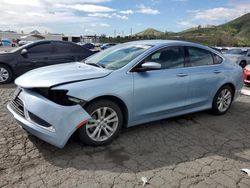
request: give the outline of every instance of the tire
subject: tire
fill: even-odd
[[[98,100],[92,103],[91,103],[85,107],[85,110],[93,117],[92,121],[90,121],[85,125],[79,128],[78,131],[79,137],[82,143],[92,146],[99,146],[104,145],[109,143],[116,138],[119,134],[121,130],[123,123],[123,114],[119,106],[115,103],[111,101],[107,100]],[[112,122],[108,122],[108,121],[107,117],[111,117],[109,119]],[[98,135],[99,133],[99,137],[98,139]]]
[[[234,97],[233,91],[231,87],[227,85],[226,85],[224,86],[223,86],[219,89],[214,97],[212,106],[212,110],[213,114],[218,115],[222,115],[226,113],[230,108],[233,100],[233,95]],[[227,93],[224,93],[225,92]]]
[[[5,84],[11,82],[13,78],[13,74],[11,69],[7,66],[2,64],[0,64],[0,84]]]
[[[246,61],[242,60],[244,61],[242,61],[238,64],[243,68],[245,68],[247,64]]]

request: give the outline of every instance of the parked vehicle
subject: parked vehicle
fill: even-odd
[[[8,39],[3,39],[1,40],[2,46],[8,47],[11,47],[12,45],[11,41]]]
[[[45,40],[43,41],[39,41],[30,43],[23,46],[15,49],[7,53],[0,53],[0,84],[7,83],[11,81],[18,76],[19,76],[30,70],[44,66],[77,61],[84,59],[94,53],[89,50],[70,42],[60,41],[49,41]]]
[[[116,45],[118,44],[115,43],[106,43],[100,46],[101,50],[104,50]]]
[[[18,43],[19,46],[22,46],[32,42],[34,41],[28,41],[20,40]]]
[[[250,64],[250,49],[242,49],[236,48],[238,49],[231,49],[227,50],[227,51],[224,55],[233,62],[240,65],[243,69],[247,64]]]
[[[247,65],[243,70],[244,84],[245,82],[245,84],[250,86],[250,65]]]
[[[229,109],[232,103],[239,95],[243,84],[242,69],[237,65],[226,60],[222,54],[210,48],[189,42],[157,40],[150,41],[139,41],[122,44],[95,54],[84,61],[68,64],[51,66],[38,69],[29,72],[16,79],[15,83],[18,87],[8,108],[24,129],[43,140],[58,147],[63,147],[72,134],[77,131],[82,142],[89,145],[99,146],[110,142],[117,137],[122,127],[129,127],[148,122],[203,110],[211,109],[217,115],[225,114]]]
[[[211,47],[213,46],[209,47],[212,48],[212,49],[217,51],[221,53],[222,53],[221,49],[220,49],[216,47]]]
[[[91,43],[86,43],[83,45],[82,46],[88,49],[93,50],[95,47],[96,46]]]

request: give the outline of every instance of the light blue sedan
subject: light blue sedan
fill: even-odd
[[[148,122],[194,112],[210,109],[217,115],[225,114],[229,109],[232,103],[238,96],[243,85],[242,70],[238,65],[227,61],[220,53],[207,47],[192,43],[178,41],[153,40],[149,41],[139,41],[121,44],[96,54],[81,62],[57,65],[42,68],[31,71],[18,78],[15,82],[18,87],[8,108],[20,125],[30,133],[51,144],[61,148],[65,145],[73,133],[77,131],[82,142],[86,144],[95,146],[107,144],[117,137],[122,127],[129,127]]]

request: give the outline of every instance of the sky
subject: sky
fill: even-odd
[[[62,33],[70,35],[98,35],[105,34],[108,36],[114,36],[114,34],[123,36],[128,35],[132,32],[133,34],[141,31],[147,28],[154,28],[163,31],[171,31],[176,32],[200,25],[218,25],[227,22],[244,14],[250,12],[250,0],[0,0],[0,30],[13,30],[19,32],[23,31],[26,33],[37,30],[43,33],[47,32],[54,33]]]

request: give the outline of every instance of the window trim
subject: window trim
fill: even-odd
[[[186,61],[187,66],[185,67],[190,68],[201,67],[205,67],[216,66],[224,64],[225,60],[226,59],[217,53],[212,52],[212,51],[201,48],[194,46],[184,46],[186,50],[187,54],[186,53],[187,57],[187,63]],[[190,62],[190,58],[188,48],[189,48],[191,47],[199,49],[206,51],[211,54],[213,60],[213,64],[208,65],[192,66],[188,66],[188,65]],[[218,64],[215,64],[214,55],[215,55],[219,56],[222,60],[222,62]]]
[[[29,52],[29,50],[37,46],[48,44],[51,45],[51,49],[53,50],[53,46],[52,42],[46,41],[47,42],[42,42],[35,44],[32,45],[26,48],[29,54],[30,53],[37,54],[39,53]],[[52,53],[51,51],[50,54]]]
[[[186,68],[186,63],[187,65],[186,59],[186,55],[187,55],[185,50],[185,46],[179,45],[181,46],[175,45],[173,46],[163,46],[157,49],[156,49],[149,54],[144,57],[140,60],[128,71],[126,72],[131,73],[136,72],[135,70],[137,66],[140,66],[142,64],[144,60],[158,51],[160,51],[166,48],[177,47],[179,48],[183,48],[184,56],[184,66],[182,67],[167,69],[151,70],[152,71],[168,70],[172,70],[177,69]]]

